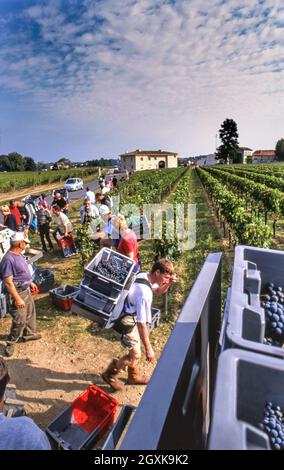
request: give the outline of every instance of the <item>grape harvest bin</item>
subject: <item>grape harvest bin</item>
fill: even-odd
[[[265,317],[265,312],[260,303],[260,294],[262,290],[268,283],[273,281],[277,285],[283,285],[284,277],[284,251],[263,249],[254,247],[244,246],[237,246],[235,252],[232,283],[230,297],[226,305],[227,315],[223,329],[223,336],[221,339],[222,349],[229,347],[248,349],[257,352],[284,358],[284,349],[276,346],[264,344],[266,324]]]
[[[209,445],[209,450],[270,450],[269,436],[259,428],[263,420],[266,401],[272,401],[284,409],[284,363],[281,359],[240,349],[230,349],[223,352],[219,358],[214,396]]]

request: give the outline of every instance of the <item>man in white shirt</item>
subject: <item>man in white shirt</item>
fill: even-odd
[[[94,205],[92,205],[90,199],[85,199],[84,204],[80,209],[81,224],[83,225],[88,224],[93,220],[99,217],[99,212],[98,208]]]
[[[128,366],[128,384],[147,384],[149,379],[140,374],[138,363],[141,357],[141,341],[144,345],[147,360],[151,362],[154,358],[154,352],[150,342],[147,323],[151,323],[151,308],[153,296],[153,291],[157,294],[164,294],[172,284],[176,283],[177,279],[172,263],[166,259],[161,259],[155,262],[150,272],[138,274],[134,283],[130,289],[127,299],[124,306],[124,310],[118,322],[115,323],[114,329],[121,334],[121,344],[128,349],[128,354],[117,360],[113,359],[106,370],[102,373],[102,378],[111,386],[114,391],[121,390],[124,384],[116,377],[120,371]]]
[[[53,213],[56,217],[55,221],[57,225],[57,227],[53,235],[57,241],[57,238],[62,236],[66,236],[73,231],[73,227],[67,215],[62,212],[61,211],[59,206],[57,205],[52,206]]]
[[[88,188],[90,187],[87,187],[86,190],[86,192],[84,196],[84,200],[90,200],[90,201],[93,206],[95,203],[95,193]]]

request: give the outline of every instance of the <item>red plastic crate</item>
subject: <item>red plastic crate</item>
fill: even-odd
[[[36,284],[36,288],[33,290],[31,292],[32,295],[36,295],[40,293],[40,290],[38,286]]]
[[[86,391],[71,403],[71,405],[74,423],[76,423],[88,432],[91,433],[97,426],[99,429],[99,434],[101,438],[109,426],[113,424],[118,405],[119,402],[95,385],[91,385]]]
[[[57,241],[59,248],[63,249],[66,248],[71,248],[74,244],[74,239],[72,235],[66,235],[68,236],[63,236],[59,239]]]
[[[116,399],[111,396],[95,385],[91,385],[78,397],[54,420],[47,426],[46,431],[49,436],[62,448],[66,450],[78,450],[88,448],[94,445],[104,434],[107,430],[114,422],[118,407],[118,403]]]
[[[71,298],[67,299],[55,299],[54,304],[60,309],[64,311],[70,311],[73,303],[73,299]]]

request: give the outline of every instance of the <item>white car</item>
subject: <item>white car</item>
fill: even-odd
[[[76,191],[84,188],[84,184],[82,179],[78,178],[70,178],[65,182],[64,187],[67,191]]]

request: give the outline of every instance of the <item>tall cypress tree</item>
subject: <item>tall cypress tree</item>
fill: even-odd
[[[222,143],[218,148],[216,154],[216,159],[218,160],[222,159],[226,163],[231,161],[234,163],[238,163],[240,160],[239,148],[238,137],[237,126],[236,122],[232,119],[226,119],[222,124],[219,132],[219,136]]]
[[[284,139],[282,138],[277,141],[275,149],[276,155],[279,161],[284,161]]]

